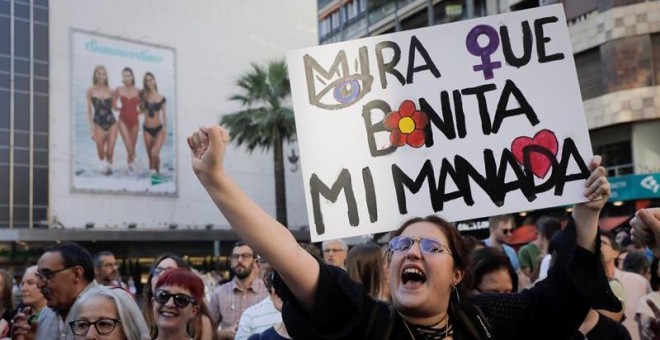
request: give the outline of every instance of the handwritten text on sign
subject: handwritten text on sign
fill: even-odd
[[[530,10],[290,52],[288,58],[312,239],[316,241],[392,230],[406,218],[436,213],[452,221],[547,207],[583,201],[584,181],[588,176],[587,164],[592,155],[568,34],[561,4]]]

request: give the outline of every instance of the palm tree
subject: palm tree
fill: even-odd
[[[265,66],[253,64],[251,69],[236,81],[240,93],[232,95],[229,99],[241,102],[242,110],[222,117],[221,124],[228,129],[232,140],[239,146],[244,144],[250,153],[257,148],[267,152],[272,146],[273,152],[276,204],[276,216],[278,221],[288,227],[283,152],[283,142],[295,139],[296,133],[294,117],[292,109],[286,105],[290,97],[290,84],[286,65],[284,61],[271,61]]]

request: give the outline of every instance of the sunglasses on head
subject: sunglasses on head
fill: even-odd
[[[158,289],[154,295],[154,299],[158,304],[165,305],[172,297],[175,305],[179,308],[184,308],[191,304],[195,304],[195,299],[192,297],[185,294],[173,294],[167,291],[162,289]]]
[[[435,239],[431,238],[412,238],[405,236],[396,236],[389,241],[389,247],[392,252],[403,252],[409,250],[413,246],[415,242],[419,242],[420,249],[423,253],[432,254],[437,254],[441,253],[446,250],[450,253],[446,246],[442,244],[440,240]]]

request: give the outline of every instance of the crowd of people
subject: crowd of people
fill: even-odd
[[[65,242],[46,249],[35,265],[27,268],[20,281],[20,304],[12,300],[12,276],[0,269],[0,339],[205,339],[655,339],[660,339],[660,280],[657,261],[660,254],[660,208],[642,209],[637,213],[628,232],[615,235],[598,230],[598,217],[611,191],[598,157],[592,160],[584,194],[590,201],[576,205],[566,224],[552,217],[543,217],[536,220],[537,239],[518,249],[508,246],[516,221],[508,214],[489,218],[490,236],[484,240],[462,236],[454,226],[436,215],[409,219],[392,232],[386,246],[371,243],[349,246],[341,239],[325,241],[319,246],[298,243],[289,231],[250,200],[223,170],[223,157],[228,139],[225,131],[216,125],[202,128],[187,139],[193,152],[193,169],[211,197],[242,240],[234,244],[230,257],[231,279],[206,292],[204,279],[182,257],[167,253],[155,259],[139,301],[128,285],[119,279],[117,262],[112,252],[102,251],[93,256],[77,243]]]

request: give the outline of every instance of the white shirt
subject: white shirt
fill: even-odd
[[[251,334],[260,333],[282,321],[281,313],[275,309],[275,308],[270,297],[267,297],[260,302],[246,309],[241,316],[235,338],[235,340],[246,340]]]
[[[630,333],[633,340],[639,340],[640,336],[638,328],[638,324],[635,320],[635,315],[637,311],[639,299],[651,292],[650,283],[642,276],[638,274],[619,270],[615,268],[615,272],[614,276],[622,285],[624,289],[626,302],[624,307],[626,319],[623,321],[623,325],[627,328]]]

